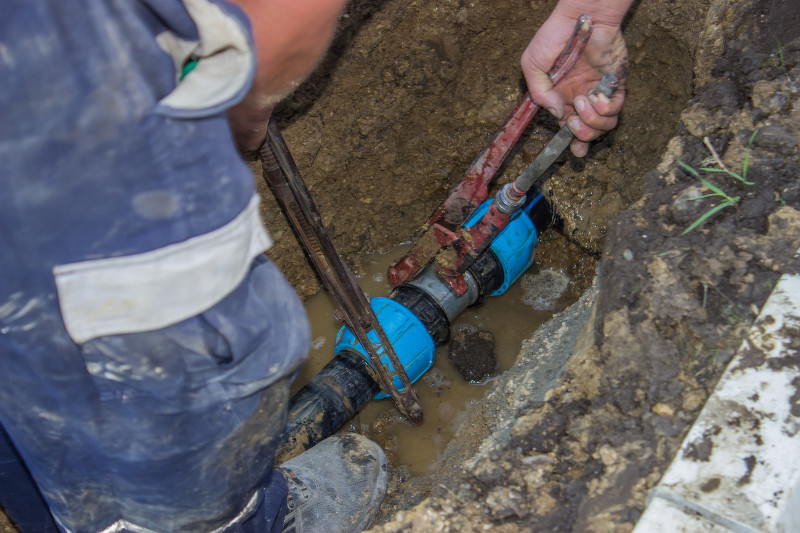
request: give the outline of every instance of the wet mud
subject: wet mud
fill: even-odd
[[[478,383],[495,374],[497,370],[497,358],[495,352],[495,342],[494,335],[489,331],[478,330],[472,327],[465,326],[453,329],[448,355],[448,359],[463,379],[467,382]]]
[[[538,302],[543,295],[540,286],[527,287],[528,283],[516,283],[504,295],[488,297],[482,306],[470,309],[453,321],[450,341],[437,348],[433,367],[425,373],[415,386],[425,413],[424,423],[413,427],[402,419],[389,400],[370,401],[342,430],[362,433],[380,444],[386,452],[394,473],[392,480],[425,478],[438,469],[453,435],[480,398],[492,385],[498,374],[508,371],[515,361],[523,341],[553,315],[553,309],[543,310],[534,308],[529,302]],[[322,292],[306,300],[306,308],[310,320],[313,340],[310,358],[292,385],[295,393],[332,358],[334,339],[342,324],[332,318],[334,307],[329,296]],[[357,267],[359,283],[369,296],[387,295],[392,287],[386,280],[386,268],[408,251],[409,246],[401,246],[387,254],[372,254],[360,257]],[[554,276],[568,283],[568,277],[550,270],[539,271],[535,268],[523,276],[522,280],[535,280],[545,276]],[[547,293],[553,308],[565,308],[575,301],[566,294]],[[279,453],[278,462],[289,458]],[[411,491],[417,494],[428,494],[426,491]],[[458,352],[454,360],[451,355],[454,349]]]

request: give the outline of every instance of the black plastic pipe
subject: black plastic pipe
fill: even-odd
[[[288,460],[335,432],[379,392],[380,387],[363,355],[349,350],[344,350],[338,354],[299,391],[290,400],[285,440],[276,454],[280,461]],[[450,326],[447,316],[435,300],[416,286],[403,283],[394,288],[388,297],[407,308],[422,322],[437,347],[448,341]],[[503,269],[492,250],[487,250],[476,262],[471,271],[481,287],[479,301],[503,284]]]

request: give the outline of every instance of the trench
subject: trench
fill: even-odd
[[[554,4],[513,0],[492,3],[420,1],[409,4],[392,0],[351,2],[331,53],[317,72],[278,112],[280,126],[341,255],[358,275],[361,286],[372,296],[387,296],[386,265],[401,254],[397,244],[416,239],[423,224],[522,97],[525,88],[519,69],[519,55]],[[625,107],[617,128],[594,143],[586,159],[562,156],[542,189],[564,222],[563,227],[544,232],[537,247],[537,258],[527,276],[550,270],[562,273],[572,280],[555,310],[562,311],[591,285],[611,220],[641,198],[644,176],[657,166],[693,91],[693,59],[707,4],[689,2],[668,4],[645,0],[632,11],[624,30],[631,66]],[[427,421],[421,427],[412,427],[403,422],[388,400],[372,401],[342,429],[362,433],[381,444],[391,462],[390,487],[376,523],[391,520],[395,511],[408,509],[430,494],[440,480],[449,477],[463,450],[477,450],[484,436],[479,428],[452,437],[459,423],[470,416],[496,381],[468,384],[452,369],[445,346],[437,349],[435,367],[417,383]],[[308,304],[314,342],[311,359],[294,386],[298,388],[331,358],[333,341],[337,327],[327,295],[318,292],[319,283],[265,186],[264,220],[276,240],[270,254]],[[505,295],[488,299],[484,307],[464,313],[457,322],[473,321],[496,336],[499,376],[521,358],[520,346],[553,312],[539,314],[521,301],[524,287],[519,282]],[[495,187],[514,179],[559,128],[547,114],[539,114],[495,179]],[[497,16],[499,12],[525,14],[517,17]]]
[[[447,343],[437,348],[434,364],[415,385],[425,413],[424,423],[413,427],[401,417],[389,399],[372,400],[340,430],[362,433],[381,444],[393,466],[407,468],[410,475],[422,477],[435,472],[448,444],[464,418],[497,376],[512,366],[523,340],[531,336],[535,330],[552,316],[554,309],[568,306],[573,298],[567,290],[571,280],[563,273],[533,266],[502,295],[487,298],[481,306],[467,309],[451,326],[451,330],[467,327],[491,333],[494,339],[495,371],[480,380],[467,381],[447,358],[452,344]],[[305,301],[312,332],[312,348],[309,359],[293,384],[292,393],[296,393],[307,382],[332,358],[336,335],[341,325],[333,316],[335,308],[327,292],[322,291]],[[359,284],[368,296],[386,296],[392,288],[385,277],[387,268],[411,248],[404,245],[383,254],[375,253],[360,258]]]

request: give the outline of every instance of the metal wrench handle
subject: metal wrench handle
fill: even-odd
[[[524,193],[528,191],[569,145],[575,137],[567,125],[564,125],[536,158],[514,181],[514,187],[520,192]],[[606,72],[591,93],[601,93],[611,98],[619,86],[619,77],[612,72]]]
[[[513,182],[516,192],[525,193],[529,190],[569,145],[575,137],[567,125],[564,125],[538,156]],[[619,85],[619,78],[615,73],[610,72],[603,75],[597,86],[593,89],[591,93],[601,93],[611,99]]]
[[[468,231],[468,237],[462,237],[452,244],[456,251],[455,268],[437,261],[437,273],[460,294],[463,286],[460,276],[470,268],[474,262],[492,243],[495,238],[506,226],[515,212],[524,205],[527,191],[544,173],[547,169],[570,143],[574,137],[569,128],[565,125],[530,166],[513,182],[503,186],[496,196],[496,200],[484,214]],[[615,73],[606,73],[591,92],[603,94],[611,98],[619,85],[619,80]]]
[[[322,280],[342,314],[342,319],[368,353],[372,368],[377,374],[376,379],[391,397],[400,412],[412,423],[419,424],[423,419],[423,412],[419,398],[393,348],[356,279],[342,261],[322,222],[321,215],[305,184],[274,119],[270,118],[266,140],[260,150],[265,179],[287,215]],[[395,370],[391,372],[382,364],[378,348],[368,337],[369,331],[375,331],[381,345]],[[402,392],[396,388],[393,379],[396,375],[404,386]]]

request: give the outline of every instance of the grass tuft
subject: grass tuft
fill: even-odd
[[[684,162],[679,159],[678,164],[690,174],[697,178],[706,188],[712,191],[712,193],[693,198],[691,200],[698,200],[711,197],[721,197],[722,201],[708,210],[683,231],[682,236],[694,230],[715,214],[725,208],[735,204],[741,199],[738,196],[734,197],[729,196],[721,189],[701,176],[696,170]]]
[[[701,176],[698,171],[679,159],[679,164],[682,168],[701,182],[703,186],[712,192],[690,199],[699,200],[706,198],[717,197],[721,198],[721,202],[708,210],[683,231],[681,236],[691,232],[715,214],[727,207],[734,205],[741,200],[739,196],[731,197],[723,190]],[[710,173],[721,173],[730,176],[746,185],[755,185],[754,181],[748,181],[747,176],[749,166],[752,144],[759,130],[757,128],[750,136],[743,161],[741,173],[733,172],[725,166],[708,139],[703,140],[720,168],[710,167],[702,167],[698,170]]]

